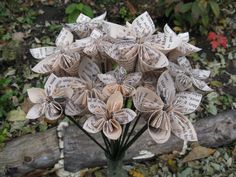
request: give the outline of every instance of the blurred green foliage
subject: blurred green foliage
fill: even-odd
[[[215,0],[192,0],[188,1],[178,0],[160,0],[158,3],[158,8],[163,11],[163,16],[165,15],[166,17],[171,19],[176,26],[184,27],[187,26],[192,28],[196,27],[196,29],[200,31],[199,32],[203,34],[208,34],[209,24],[214,19],[218,19],[220,15],[219,1]]]
[[[69,5],[68,5],[65,10],[66,15],[67,15],[66,19],[68,23],[72,23],[76,22],[76,20],[79,14],[82,13],[92,18],[93,16],[93,11],[91,7],[82,3],[73,3]]]

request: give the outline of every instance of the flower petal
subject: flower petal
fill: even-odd
[[[45,110],[45,117],[50,120],[55,120],[61,117],[63,113],[63,110],[60,104],[54,101],[51,102],[47,104],[46,103]]]
[[[188,59],[184,56],[185,57],[179,57],[177,60],[179,64],[183,70],[188,71],[190,72],[192,69],[191,65]]]
[[[160,76],[157,82],[157,93],[161,96],[163,96],[165,101],[167,102],[165,103],[171,103],[173,100],[175,96],[175,87],[174,82],[170,74],[169,73],[168,69],[167,71],[163,72]]]
[[[168,66],[169,62],[166,56],[161,52],[151,47],[152,46],[146,47],[142,47],[139,53],[139,66],[142,72],[152,71],[153,70],[163,68],[167,66]]]
[[[175,78],[175,84],[178,91],[183,91],[187,90],[192,87],[192,79],[183,73],[184,74],[177,74]]]
[[[84,113],[87,109],[85,108],[88,108],[82,105],[76,104],[71,100],[70,100],[66,103],[65,110],[65,114],[71,116],[80,115]]]
[[[78,69],[79,73],[79,76],[86,81],[90,81],[90,82],[94,80],[94,79],[98,76],[96,75],[101,73],[99,68],[96,63],[91,60],[88,58],[83,57],[83,58],[80,64]]]
[[[122,128],[119,123],[118,121],[117,123],[117,121],[113,119],[110,119],[104,123],[103,128],[103,133],[106,134],[104,135],[110,139],[115,140],[116,140],[120,137],[122,132]]]
[[[83,126],[83,130],[84,128],[87,132],[92,133],[97,133],[101,131],[104,125],[105,121],[105,119],[103,118],[99,118],[99,120],[96,116],[92,116],[88,118],[85,122]]]
[[[44,116],[45,110],[45,105],[43,104],[35,104],[35,106],[34,104],[28,112],[26,116],[26,118],[31,119],[35,119],[41,117],[43,114]]]
[[[135,88],[133,86],[124,84],[123,85],[122,84],[120,88],[119,86],[120,90],[117,90],[121,92],[124,97],[129,97],[135,94]]]
[[[195,111],[198,107],[201,101],[202,95],[195,92],[181,92],[177,94],[176,93],[176,97],[173,103],[173,104],[175,107],[175,109],[184,114],[189,114]]]
[[[91,113],[97,115],[103,115],[105,116],[107,109],[107,107],[105,103],[99,99],[95,98],[88,98],[88,108]]]
[[[108,84],[115,84],[116,82],[116,78],[111,74],[99,74],[97,75],[100,80],[101,81],[105,84],[107,85]]]
[[[134,96],[133,97],[134,106],[137,107],[135,108],[141,112],[151,112],[161,110],[164,105],[164,104],[161,99],[156,93],[149,89],[144,87],[138,87]]]
[[[108,98],[107,103],[107,110],[111,113],[113,113],[117,111],[121,110],[121,109],[123,106],[123,97],[121,93],[119,92],[117,92],[113,94]]]
[[[193,77],[200,80],[204,80],[208,78],[210,75],[210,71],[206,70],[197,69],[193,69],[192,71]]]
[[[47,57],[44,59],[43,59],[32,68],[32,72],[33,71],[37,73],[43,74],[47,73],[52,72],[53,68],[53,66],[55,62],[58,58],[58,54],[54,54],[56,55],[51,55]]]
[[[161,115],[158,115],[158,117],[150,117],[148,123],[148,130],[150,135],[156,143],[160,144],[164,143],[170,138],[171,132],[170,120],[166,113],[167,112],[161,112]],[[155,128],[151,126],[155,120],[156,119],[160,119],[156,121],[160,122],[158,123],[158,127],[155,127]]]
[[[113,114],[113,118],[117,120],[120,124],[126,124],[132,121],[137,115],[134,111],[128,108],[123,108],[125,109],[121,109],[121,110],[116,112]]]
[[[109,84],[104,87],[102,92],[106,95],[109,96],[117,91],[120,91],[121,90],[121,86],[118,84]]]
[[[62,28],[62,29],[56,39],[56,46],[64,47],[70,45],[73,41],[73,35],[70,31],[65,28]]]
[[[141,81],[142,77],[142,73],[140,72],[134,72],[136,73],[132,73],[128,74],[123,82],[123,84],[130,85],[134,87],[137,87],[138,86],[140,81]]]
[[[42,47],[30,49],[30,52],[33,57],[37,59],[43,59],[55,53],[56,52],[58,52],[56,47],[53,47],[50,46],[46,47]]]
[[[41,88],[29,88],[31,89],[27,89],[27,91],[29,98],[31,101],[31,102],[36,103],[43,103],[45,100],[46,99],[45,90]]]
[[[192,78],[192,81],[194,85],[195,86],[199,89],[203,91],[213,91],[213,89],[208,86],[205,82],[194,78]]]
[[[171,121],[171,129],[172,131],[175,135],[183,140],[188,141],[196,141],[198,140],[197,135],[194,128],[192,124],[183,114],[179,113],[174,113],[170,115]]]

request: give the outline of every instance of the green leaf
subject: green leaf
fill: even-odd
[[[203,15],[201,20],[203,25],[205,26],[203,27],[208,27],[209,23],[209,19],[208,15],[204,14],[206,15]]]
[[[192,7],[192,4],[194,3],[190,2],[189,3],[181,4],[180,7],[180,11],[181,13],[185,13],[189,11]]]
[[[83,7],[83,11],[82,12],[86,15],[92,18],[93,18],[94,14],[93,16],[93,11],[91,7],[90,6],[84,5]]]
[[[207,105],[207,111],[212,114],[215,115],[217,114],[217,108],[214,104],[210,103],[211,104]]]
[[[70,14],[74,11],[76,10],[77,6],[77,4],[73,3],[71,4],[66,8],[65,12],[66,14]]]
[[[81,12],[83,11],[84,5],[83,3],[78,3],[80,4],[77,4],[76,8]]]
[[[19,107],[18,106],[17,110],[13,110],[8,113],[7,118],[8,121],[14,121],[12,122],[17,121],[21,121],[26,120],[26,115],[24,111]]]
[[[198,20],[200,15],[200,9],[199,8],[198,3],[194,2],[192,6],[191,13],[193,15],[191,15],[193,19]]]
[[[215,16],[218,17],[220,13],[219,6],[215,0],[211,0],[210,2],[209,0],[210,6]]]

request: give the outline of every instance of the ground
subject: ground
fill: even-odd
[[[0,65],[1,69],[0,78],[0,147],[4,147],[4,143],[16,137],[31,133],[40,132],[44,131],[49,128],[55,126],[39,120],[31,122],[25,120],[25,116],[30,106],[26,93],[27,88],[34,87],[41,87],[44,81],[44,77],[29,70],[37,63],[29,53],[29,49],[35,47],[40,46],[53,45],[56,36],[65,22],[73,21],[81,11],[88,14],[95,16],[107,11],[109,21],[113,21],[124,25],[126,20],[131,21],[141,12],[148,11],[154,20],[158,30],[161,30],[166,22],[178,32],[185,31],[190,31],[191,42],[204,50],[191,56],[191,63],[196,66],[200,66],[211,70],[211,77],[209,80],[209,84],[215,91],[205,95],[203,102],[196,114],[191,114],[190,118],[193,122],[199,119],[216,114],[225,110],[235,109],[236,83],[236,38],[235,34],[236,28],[236,3],[229,0],[223,2],[213,3],[200,0],[192,1],[176,1],[174,4],[167,0],[161,0],[154,3],[151,1],[139,1],[127,0],[123,1],[111,0],[113,1],[101,0],[96,1],[88,0],[81,1],[82,10],[73,10],[73,1],[33,0],[10,0],[0,2]],[[183,163],[184,156],[173,154],[159,156],[154,160],[143,163],[133,164],[129,166],[131,176],[171,176],[176,173],[179,176],[236,176],[236,166],[234,162],[236,159],[236,146],[233,144],[227,147],[211,150],[207,149],[205,158]],[[223,36],[226,41],[226,45],[215,42],[209,38],[210,32]],[[90,169],[84,173],[84,176],[98,176],[102,176],[103,170],[95,169]],[[205,10],[206,14],[204,15],[197,13],[197,5]]]

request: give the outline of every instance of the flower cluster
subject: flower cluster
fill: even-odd
[[[215,32],[209,32],[208,37],[207,39],[209,40],[213,51],[215,51],[216,48],[220,46],[222,46],[224,48],[228,47],[227,46],[227,39],[224,35],[220,34],[216,34]]]
[[[33,71],[39,73],[50,74],[44,89],[38,88],[34,88],[28,89],[28,94],[31,101],[35,104],[27,114],[27,118],[34,119],[44,116],[46,119],[55,120],[65,115],[70,116],[83,116],[87,117],[84,123],[83,128],[90,133],[96,133],[102,131],[104,135],[110,139],[115,140],[121,136],[123,125],[129,123],[139,116],[143,117],[147,122],[149,132],[152,138],[158,143],[163,143],[167,141],[172,133],[178,137],[186,141],[197,141],[197,136],[193,126],[186,116],[197,109],[201,101],[202,95],[196,90],[207,91],[212,91],[205,81],[210,75],[209,71],[197,69],[193,69],[185,56],[201,50],[189,43],[189,33],[183,33],[177,34],[166,24],[163,32],[156,32],[154,24],[148,13],[144,12],[131,23],[122,26],[105,20],[106,13],[96,18],[92,19],[82,14],[78,16],[77,23],[65,25],[56,39],[55,47],[44,47],[32,49],[30,51],[33,57],[40,60],[38,64],[32,68]],[[132,101],[134,106],[128,106],[128,101]]]

